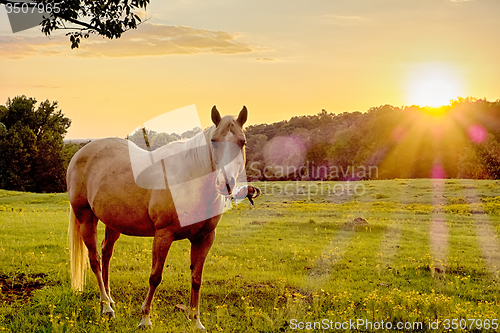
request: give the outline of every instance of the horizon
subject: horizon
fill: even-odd
[[[415,105],[405,105],[397,106],[389,104],[382,104],[377,106],[373,106],[364,111],[357,110],[338,112],[330,112],[327,110],[323,109],[315,113],[305,114],[298,114],[292,115],[287,118],[278,120],[272,122],[252,123],[246,122],[245,129],[251,126],[268,125],[273,125],[284,121],[287,122],[296,117],[318,116],[323,110],[335,116],[346,112],[349,113],[359,112],[363,114],[369,112],[371,108],[377,108],[387,106],[403,110],[414,107],[420,108],[421,112],[430,114],[436,117],[440,117],[447,114],[442,112],[443,108],[451,107],[451,100],[449,104],[439,106]],[[200,127],[198,124],[190,128],[186,127],[182,130],[178,132],[174,131],[169,132],[169,131],[156,130],[147,126],[143,127],[147,130],[152,130],[159,133],[175,134],[181,136],[185,132],[201,128],[202,131],[214,124],[210,123],[207,127]],[[470,96],[464,98],[459,96],[453,101],[457,101],[460,99],[472,101],[477,101],[484,100],[492,103],[500,101],[500,98],[495,100],[489,100],[482,98],[478,98]],[[75,140],[81,141],[90,140],[98,140],[106,137],[67,138],[66,136],[64,142]],[[123,136],[124,138],[131,135],[139,130],[138,126],[130,133]],[[149,121],[145,123],[151,123]],[[114,137],[120,137],[119,135]]]

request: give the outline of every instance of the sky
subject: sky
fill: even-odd
[[[47,38],[38,27],[12,34],[4,6],[0,6],[0,105],[15,96],[24,95],[39,100],[58,101],[59,108],[73,121],[67,135],[68,139],[111,137],[124,137],[149,120],[170,111],[195,104],[202,127],[210,126],[210,110],[215,104],[222,115],[237,115],[244,104],[249,110],[248,124],[270,123],[301,115],[316,114],[323,109],[335,113],[367,110],[371,107],[387,104],[400,106],[416,104],[438,106],[458,96],[484,98],[493,101],[500,98],[500,47],[498,43],[500,0],[283,0],[263,1],[215,0],[211,1],[185,0],[151,0],[146,12],[141,13],[147,20],[135,30],[128,31],[119,40],[107,40],[95,35],[83,41],[79,49],[70,50],[70,43],[64,32],[57,32]],[[178,119],[179,133],[189,127],[185,119]]]

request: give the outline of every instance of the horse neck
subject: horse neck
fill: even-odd
[[[213,171],[211,160],[211,149],[210,140],[214,130],[208,129],[203,132],[198,134],[191,138],[185,141],[176,141],[159,148],[153,152],[154,157],[154,161],[158,161],[166,159],[170,161],[170,157],[175,156],[174,160],[176,164],[182,163],[182,167],[188,175],[191,170],[201,171],[208,174]]]
[[[211,140],[215,126],[213,126],[187,140],[183,144],[184,157],[186,160],[186,168],[203,168],[210,172],[213,171],[212,154],[212,149]]]

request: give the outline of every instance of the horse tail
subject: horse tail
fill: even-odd
[[[256,198],[260,196],[261,195],[261,191],[260,188],[256,187],[252,187],[254,188],[254,191],[253,198]]]
[[[68,234],[69,238],[70,258],[71,281],[73,290],[82,291],[85,283],[85,272],[87,264],[87,259],[88,251],[84,243],[80,228],[80,224],[74,213],[71,205],[70,205]]]

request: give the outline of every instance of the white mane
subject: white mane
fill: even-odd
[[[129,151],[135,180],[138,185],[144,188],[157,189],[162,189],[166,188],[165,175],[168,179],[169,186],[180,183],[201,175],[209,174],[212,170],[212,164],[210,156],[211,144],[210,144],[212,136],[215,131],[215,125],[189,139],[185,141],[175,141],[159,148],[152,152],[149,152],[138,147],[129,140]],[[165,166],[165,174],[163,169]]]

